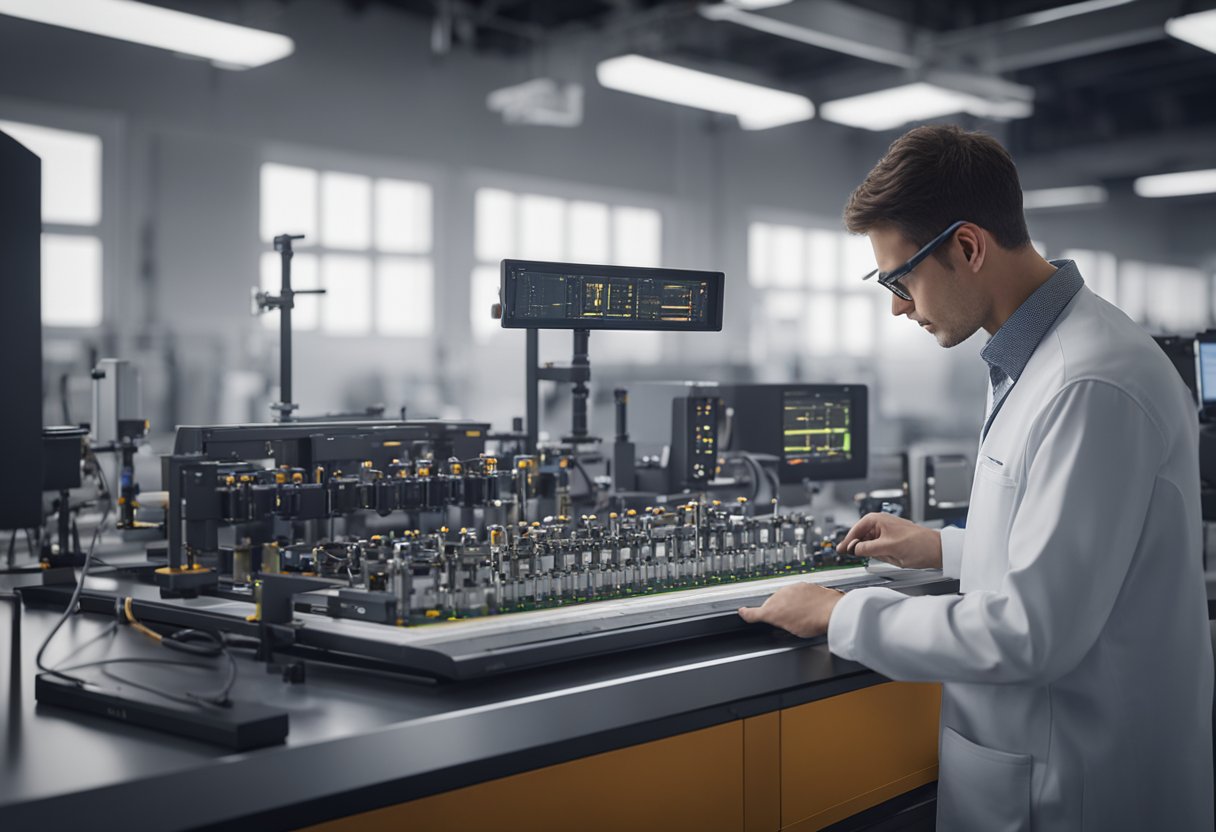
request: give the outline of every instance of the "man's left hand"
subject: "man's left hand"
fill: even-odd
[[[781,588],[758,607],[744,607],[739,609],[739,615],[748,623],[765,622],[803,638],[826,634],[831,614],[835,606],[844,596],[841,592],[808,582],[801,582]]]

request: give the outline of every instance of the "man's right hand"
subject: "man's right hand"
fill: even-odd
[[[855,524],[837,547],[838,552],[878,559],[902,568],[942,568],[942,554],[940,532],[924,528],[906,519],[882,512],[874,512],[864,516]]]

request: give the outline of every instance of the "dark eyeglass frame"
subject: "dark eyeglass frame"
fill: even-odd
[[[904,264],[889,272],[880,272],[877,268],[861,278],[865,281],[876,275],[878,283],[889,290],[898,297],[906,301],[913,300],[910,295],[904,287],[898,282],[909,274],[935,250],[949,239],[966,221],[960,220],[953,223],[944,231],[920,249]]]

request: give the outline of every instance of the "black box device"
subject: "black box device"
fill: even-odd
[[[865,385],[771,384],[722,385],[717,391],[731,410],[729,437],[723,443],[726,448],[773,455],[779,459],[779,480],[788,483],[809,480],[859,479],[866,477],[868,462],[868,397]]]

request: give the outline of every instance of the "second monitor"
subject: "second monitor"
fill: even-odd
[[[779,461],[779,479],[786,483],[814,480],[857,479],[866,477],[868,461],[868,421],[867,388],[862,385],[778,384],[723,385],[719,393],[733,412],[726,448],[775,455]]]

